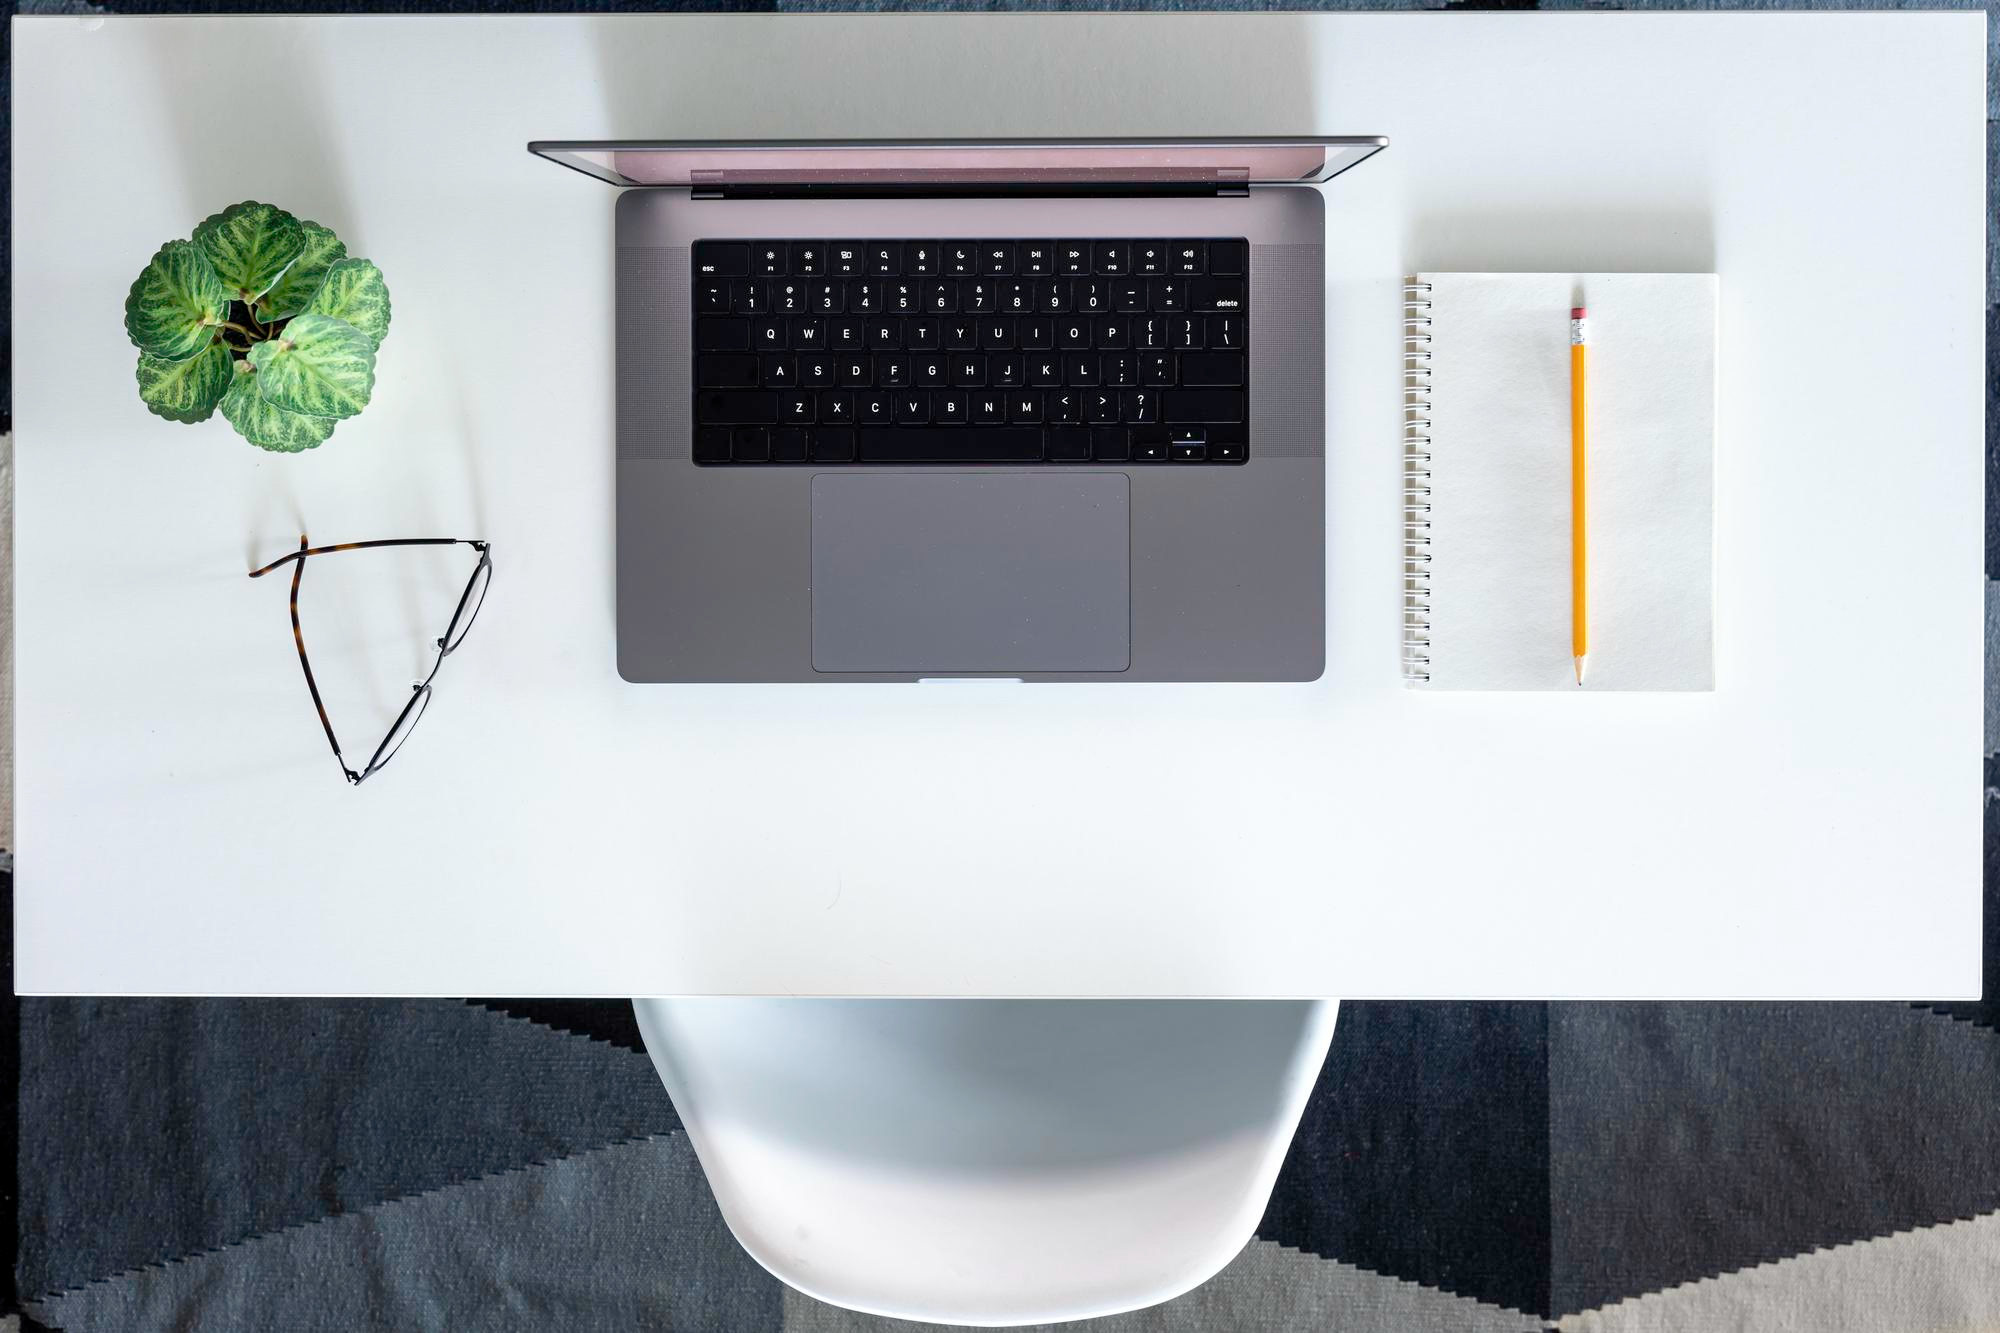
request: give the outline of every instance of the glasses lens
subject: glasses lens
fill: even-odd
[[[445,655],[455,650],[469,631],[480,609],[490,581],[492,567],[489,559],[483,557],[462,598],[455,616],[447,632],[442,651]]]
[[[378,748],[363,777],[371,775],[387,765],[411,734],[427,708],[432,689],[425,685],[413,698],[397,721],[393,730]]]

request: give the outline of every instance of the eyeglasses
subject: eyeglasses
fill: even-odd
[[[289,562],[295,562],[290,592],[290,617],[303,672],[324,732],[348,782],[356,786],[384,768],[405,742],[427,708],[435,678],[445,659],[462,644],[480,609],[492,576],[491,544],[481,540],[436,538],[376,540],[312,548],[302,533],[298,550],[249,573],[250,578],[258,578]],[[452,545],[469,545],[479,553],[479,561],[468,581],[444,635],[434,642],[438,653],[427,676],[413,684],[411,696],[366,765],[359,773],[347,765],[318,691],[302,635],[297,600],[307,557],[373,548]]]

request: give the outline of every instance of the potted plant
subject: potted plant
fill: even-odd
[[[218,408],[238,433],[262,449],[291,453],[313,448],[327,440],[339,420],[360,413],[372,397],[377,350],[390,324],[390,299],[382,273],[366,259],[352,258],[333,231],[268,204],[245,201],[204,220],[189,239],[168,241],[131,286],[125,309],[126,331],[140,353],[136,375],[141,399],[153,414],[182,424],[206,421]]]

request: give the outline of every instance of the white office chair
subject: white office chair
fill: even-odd
[[[1101,1316],[1154,1304],[1188,1291],[1222,1269],[1250,1239],[1331,1039],[1338,1001],[719,999],[636,999],[637,1020],[734,1236],[755,1259],[784,1282],[827,1303],[904,1319],[980,1325],[1026,1324]]]

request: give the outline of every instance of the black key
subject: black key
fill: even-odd
[[[1034,390],[1018,390],[1007,396],[1007,408],[1009,419],[1015,423],[1039,423],[1043,416],[1043,398],[1041,392]]]
[[[836,361],[833,356],[822,353],[812,353],[797,357],[797,386],[801,389],[814,390],[832,387],[837,381]]]
[[[907,428],[860,429],[858,438],[859,456],[865,462],[918,463],[1012,463],[1041,461],[1042,455],[1042,434],[1039,428],[1010,426],[972,429],[950,428],[911,429]]]
[[[771,308],[777,313],[789,315],[802,314],[811,309],[807,282],[802,281],[782,281],[771,283]]]
[[[1201,462],[1207,460],[1207,447],[1205,443],[1169,443],[1169,458],[1174,461],[1189,462]]]
[[[794,426],[780,426],[771,431],[771,461],[796,463],[806,461],[809,450],[808,430],[804,427]]]
[[[1091,431],[1077,427],[1053,427],[1046,432],[1046,458],[1051,461],[1088,461],[1091,454]]]
[[[743,352],[742,354],[706,354],[696,357],[696,385],[702,388],[755,388],[759,382],[758,356]]]
[[[769,429],[762,426],[736,427],[732,436],[732,459],[738,462],[767,462],[771,456],[771,445]]]
[[[1164,433],[1155,428],[1142,428],[1133,430],[1131,445],[1131,459],[1136,462],[1168,462],[1168,444]]]
[[[864,353],[841,356],[837,363],[837,372],[840,384],[846,387],[865,387],[871,385],[872,358]]]
[[[943,272],[954,277],[976,275],[979,271],[979,253],[976,244],[962,241],[946,241],[942,247]]]
[[[857,394],[856,415],[860,424],[890,424],[893,420],[893,395],[884,392]]]
[[[819,394],[818,421],[833,425],[848,425],[853,423],[855,418],[855,396],[847,392],[832,392]]]
[[[1207,460],[1212,463],[1239,463],[1247,460],[1247,440],[1244,426],[1223,425],[1209,428],[1207,432]],[[1214,257],[1211,251],[1211,263]]]
[[[1208,243],[1207,263],[1209,272],[1218,275],[1244,275],[1247,256],[1247,243],[1242,240],[1216,240]]]
[[[1169,445],[1176,444],[1205,443],[1208,436],[1208,428],[1200,426],[1174,426],[1167,429],[1165,437]]]
[[[886,282],[882,286],[882,309],[890,313],[903,314],[918,314],[923,310],[920,285],[913,281]]]
[[[1132,244],[1130,270],[1135,275],[1149,276],[1168,272],[1169,248],[1166,241],[1142,241]]]
[[[1181,316],[1170,320],[1169,334],[1171,345],[1178,348],[1202,348],[1205,322],[1201,316]]]
[[[879,356],[876,363],[877,381],[884,388],[894,389],[908,386],[910,379],[910,364],[907,356]]]
[[[1102,383],[1113,386],[1125,386],[1136,385],[1139,381],[1138,356],[1128,352],[1120,352],[1102,357],[1103,378]]]
[[[1107,279],[1075,280],[1071,287],[1072,302],[1077,312],[1095,314],[1110,310],[1112,305],[1111,283]]]
[[[1189,386],[1242,386],[1245,382],[1244,356],[1239,352],[1211,351],[1207,352],[1185,352],[1180,355],[1179,383]]]
[[[1241,312],[1245,307],[1246,280],[1241,277],[1210,277],[1196,279],[1190,282],[1191,309],[1230,312]]]
[[[954,313],[958,307],[958,284],[952,280],[925,282],[921,288],[921,307],[925,312],[933,314]]]
[[[694,430],[692,454],[694,461],[702,463],[716,463],[729,461],[731,454],[731,428],[726,426],[703,425]]]
[[[1244,345],[1244,335],[1245,317],[1237,314],[1218,314],[1208,317],[1207,325],[1209,346],[1218,349],[1241,349]]]
[[[789,346],[796,350],[816,351],[827,345],[824,322],[818,319],[804,318],[795,318],[788,324]]]
[[[947,360],[943,356],[932,354],[911,357],[911,380],[914,387],[924,389],[944,387],[948,383]]]
[[[1054,322],[1046,318],[1022,319],[1017,326],[1018,344],[1025,350],[1047,349],[1054,345]]]
[[[894,350],[901,346],[901,320],[893,318],[871,320],[867,327],[866,343],[870,350]]]
[[[1162,418],[1174,423],[1235,423],[1244,421],[1244,394],[1239,390],[1211,389],[1180,389],[1164,391],[1162,395]]]
[[[962,283],[960,291],[960,308],[962,312],[975,314],[988,312],[994,309],[997,300],[995,284],[989,281],[981,280]]]
[[[988,275],[1009,276],[1015,272],[1016,256],[1016,243],[1009,241],[1001,242],[989,241],[981,245],[981,272]]]
[[[1151,280],[1149,291],[1150,309],[1161,312],[1178,312],[1187,309],[1187,287],[1184,279],[1169,277]]]
[[[1148,385],[1159,386],[1171,386],[1174,382],[1173,356],[1168,353],[1147,353],[1141,357],[1141,373],[1143,382]]]
[[[1019,243],[1017,268],[1020,275],[1035,277],[1049,276],[1055,273],[1056,254],[1054,241],[1025,241]]]
[[[812,451],[814,462],[851,462],[855,456],[855,430],[847,427],[822,427],[812,430]]]
[[[871,315],[879,312],[884,306],[884,284],[872,282],[849,283],[847,304],[849,311],[854,314]]]
[[[1035,308],[1035,297],[1034,282],[1019,279],[995,283],[997,302],[996,307],[1000,313],[1012,316],[1025,315],[1033,312]]]
[[[931,411],[933,420],[940,424],[961,425],[968,420],[968,395],[963,392],[952,390],[946,390],[932,394]]]
[[[1124,427],[1098,427],[1091,430],[1092,456],[1099,461],[1127,461],[1130,456],[1130,434]]]
[[[972,419],[975,424],[984,425],[1004,424],[1006,403],[1004,394],[992,391],[971,394]]]
[[[797,382],[795,359],[790,355],[775,353],[765,353],[760,356],[760,383],[766,387],[777,388],[792,388]]]
[[[783,319],[767,318],[748,322],[751,347],[759,351],[774,351],[786,347],[786,323]]]
[[[713,318],[698,320],[696,324],[696,351],[731,352],[747,351],[751,344],[750,322],[742,319]]]
[[[1112,283],[1112,294],[1113,308],[1120,312],[1133,313],[1146,311],[1149,287],[1144,279],[1128,278]]]
[[[1068,279],[1056,278],[1038,282],[1036,288],[1036,309],[1046,314],[1059,314],[1069,311],[1073,305],[1071,284]]]
[[[855,277],[867,273],[868,259],[862,247],[854,243],[834,243],[828,247],[828,274],[839,277]]]
[[[1118,316],[1105,316],[1095,322],[1093,333],[1094,346],[1100,349],[1124,349],[1129,345],[1130,327],[1126,319]]]
[[[755,243],[751,255],[751,272],[758,276],[783,276],[787,270],[787,247],[781,242],[762,241]]]
[[[834,352],[849,352],[859,350],[865,346],[868,326],[867,321],[855,318],[842,318],[826,321],[826,346]]]
[[[979,327],[979,344],[982,349],[993,351],[1003,351],[1012,347],[1014,339],[1014,321],[1009,318],[988,318],[981,321]]]
[[[975,349],[979,345],[980,326],[978,321],[970,318],[954,318],[942,320],[944,350],[962,351]]]
[[[906,322],[904,332],[906,346],[913,351],[936,350],[940,345],[940,323],[935,319],[913,319]]]
[[[1057,344],[1062,348],[1073,350],[1085,350],[1091,346],[1093,330],[1091,321],[1083,318],[1070,318],[1056,321]]]
[[[791,392],[776,395],[776,417],[779,422],[798,424],[811,423],[815,418],[816,394]]]
[[[737,280],[730,283],[730,296],[732,309],[737,313],[753,315],[766,313],[769,308],[769,286],[761,280]]]
[[[693,260],[696,274],[701,277],[744,277],[750,274],[750,247],[748,243],[704,241],[693,245]]]
[[[1091,271],[1091,246],[1088,241],[1072,241],[1060,242],[1057,248],[1057,272],[1066,275],[1088,275]]]
[[[1119,276],[1128,273],[1128,250],[1126,245],[1119,241],[1099,241],[1094,244],[1094,268],[1097,273],[1112,276]]]
[[[1122,396],[1122,420],[1135,424],[1154,424],[1158,422],[1158,396],[1155,391],[1143,389],[1125,391]]]
[[[819,281],[809,285],[810,308],[822,314],[838,314],[844,310],[846,284],[838,281]]]
[[[1062,359],[1053,355],[1043,355],[1028,358],[1027,367],[1027,377],[1030,384],[1039,387],[1052,387],[1062,384]]]
[[[1045,417],[1048,422],[1056,424],[1081,424],[1082,398],[1081,390],[1059,389],[1048,392],[1044,398]]]
[[[1199,274],[1205,272],[1206,244],[1200,240],[1181,239],[1173,241],[1171,255],[1172,271],[1183,274]]]
[[[1101,358],[1091,353],[1069,353],[1064,358],[1064,379],[1068,386],[1095,386],[1101,382]]]
[[[1026,379],[1026,362],[1024,357],[1017,353],[1006,353],[992,356],[989,360],[989,382],[993,387],[1010,388],[1023,384]]]
[[[876,241],[868,244],[869,272],[876,276],[896,276],[901,272],[902,243],[895,241]]]
[[[1092,424],[1113,424],[1120,420],[1120,404],[1118,391],[1110,389],[1098,389],[1084,394],[1084,419]]]
[[[983,355],[971,354],[952,358],[950,372],[952,383],[958,387],[982,387],[986,382],[986,359]]]
[[[1169,346],[1169,321],[1165,316],[1149,315],[1135,318],[1131,321],[1133,347],[1144,350],[1163,349]]]
[[[769,424],[775,420],[776,396],[766,392],[734,390],[705,390],[697,395],[698,416],[705,422],[718,423]]]
[[[922,391],[905,391],[896,395],[893,402],[893,414],[897,424],[926,424],[929,420],[930,394]]]
[[[938,247],[937,242],[921,241],[909,241],[904,244],[904,273],[909,276],[919,277],[934,276],[939,272]]]
[[[795,276],[813,277],[823,274],[825,270],[824,247],[818,242],[793,242],[790,248],[790,273]]]
[[[709,278],[696,280],[695,289],[695,309],[702,313],[728,313],[730,309],[729,281],[722,279]]]

